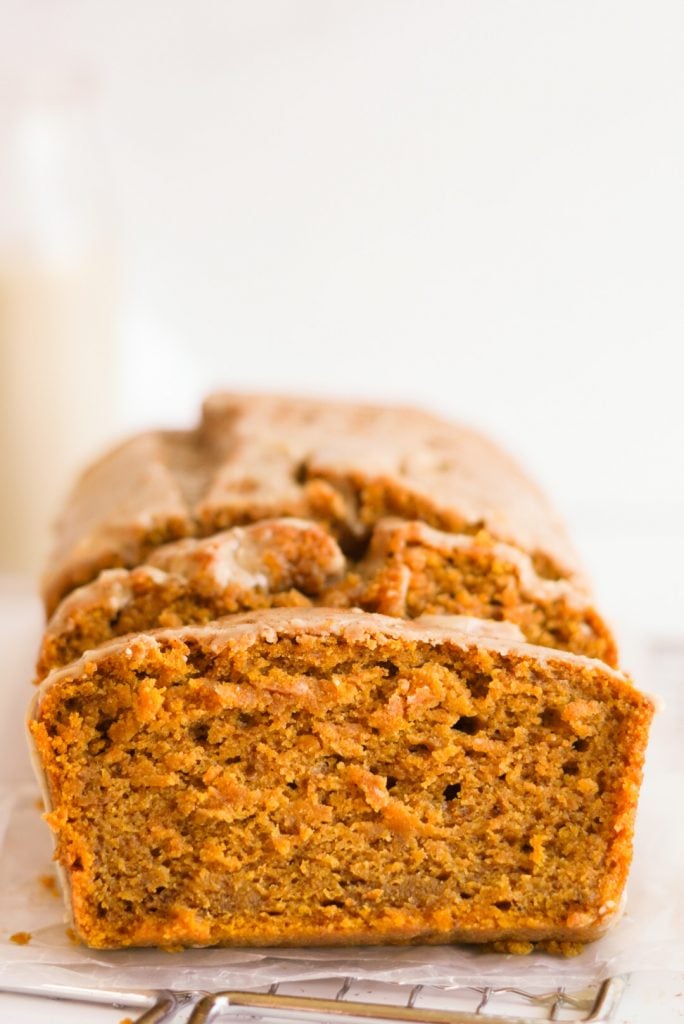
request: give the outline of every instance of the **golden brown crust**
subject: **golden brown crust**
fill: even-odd
[[[30,730],[47,778],[59,861],[69,877],[72,909],[81,938],[95,947],[114,948],[134,944],[174,945],[566,940],[587,941],[597,937],[618,912],[630,858],[635,807],[652,704],[622,675],[597,661],[519,643],[499,624],[444,620],[424,624],[353,611],[271,609],[228,618],[219,622],[114,641],[44,680],[35,703]]]
[[[200,425],[194,431],[145,433],[124,444],[91,467],[76,484],[58,526],[57,540],[44,581],[44,598],[50,613],[65,593],[95,577],[101,569],[139,564],[155,546],[186,535],[206,535],[231,526],[276,516],[302,516],[326,523],[349,550],[365,540],[378,519],[391,515],[420,520],[451,532],[486,530],[496,539],[511,543],[532,556],[540,573],[582,579],[577,558],[559,521],[544,496],[509,456],[479,434],[416,410],[279,397],[217,395],[206,401]]]

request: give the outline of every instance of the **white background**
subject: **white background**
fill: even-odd
[[[289,0],[97,0],[1,0],[0,64],[5,68],[89,69],[99,85],[96,113],[105,154],[123,278],[120,367],[120,427],[190,420],[203,391],[219,386],[284,389],[412,400],[478,424],[504,441],[548,488],[569,520],[610,612],[669,631],[678,628],[684,599],[684,425],[681,347],[684,323],[684,129],[684,6],[677,0]]]

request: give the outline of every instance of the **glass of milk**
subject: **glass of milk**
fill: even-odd
[[[38,82],[0,82],[0,571],[36,574],[43,567],[49,548],[50,526],[76,471],[110,436],[114,425],[117,282],[111,217],[104,164],[94,139],[92,90],[85,81],[51,77]]]

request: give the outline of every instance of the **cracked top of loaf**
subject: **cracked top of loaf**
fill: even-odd
[[[373,525],[386,515],[420,519],[437,528],[455,532],[486,532],[529,553],[539,573],[550,578],[566,577],[584,586],[577,557],[557,516],[544,495],[509,455],[478,433],[415,409],[276,396],[217,394],[206,400],[199,426],[189,431],[159,431],[140,434],[118,446],[85,471],[74,487],[57,525],[55,544],[44,579],[43,596],[49,613],[67,591],[94,578],[102,568],[137,565],[158,545],[187,536],[205,536],[228,527],[275,516],[302,516],[324,523],[348,551],[361,552]]]

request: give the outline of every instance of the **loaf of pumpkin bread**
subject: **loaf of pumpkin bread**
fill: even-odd
[[[619,914],[631,854],[633,825],[652,704],[617,668],[617,650],[566,534],[546,498],[507,454],[478,434],[416,410],[268,396],[217,395],[207,400],[195,430],[147,432],[117,447],[82,475],[63,510],[43,586],[49,618],[41,646],[29,729],[73,926],[91,947],[380,943],[491,942],[522,952],[534,942],[565,949],[598,937]]]

